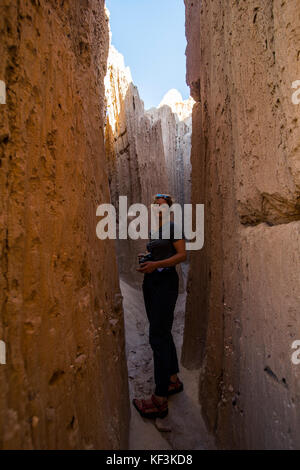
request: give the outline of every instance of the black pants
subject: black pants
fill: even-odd
[[[159,396],[167,396],[169,382],[170,376],[176,374],[179,370],[177,355],[171,331],[174,317],[174,311],[178,295],[179,279],[176,269],[174,268],[169,271],[155,271],[144,275],[143,286],[142,284],[146,311],[149,322],[149,339],[151,347],[153,351],[154,365],[154,376],[156,387],[154,393]]]

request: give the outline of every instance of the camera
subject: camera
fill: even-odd
[[[154,260],[152,258],[152,257],[151,253],[146,253],[138,255],[139,263],[140,264],[150,261]]]

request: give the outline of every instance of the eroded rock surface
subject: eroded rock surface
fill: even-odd
[[[157,108],[152,108],[145,113],[150,117],[153,124],[157,121],[161,122],[165,161],[168,180],[168,187],[171,194],[176,195],[176,202],[182,205],[190,202],[190,189],[191,165],[190,161],[191,147],[192,121],[192,110],[195,102],[191,97],[187,100],[183,100],[181,94],[176,90],[172,88],[165,96],[160,104]]]
[[[7,365],[0,365],[0,449],[115,449],[127,447],[128,437],[129,406],[122,305],[119,287],[114,241],[100,241],[96,236],[96,208],[101,203],[110,201],[109,188],[105,166],[103,131],[104,111],[104,78],[109,44],[108,27],[103,0],[88,0],[84,2],[22,1],[2,0],[0,10],[0,77],[7,85],[7,105],[0,105],[0,189],[0,241],[1,245],[0,296],[1,306],[0,337],[7,345]]]
[[[292,82],[300,78],[299,48],[300,9],[298,1],[227,2],[207,0],[185,0],[186,8],[187,58],[187,80],[196,103],[193,109],[192,164],[192,203],[205,203],[205,246],[201,251],[192,253],[188,289],[187,312],[182,359],[186,368],[201,367],[199,396],[205,418],[210,430],[216,434],[220,446],[227,448],[300,448],[299,415],[300,406],[299,393],[300,367],[291,363],[292,341],[300,338],[299,259],[300,238],[299,107],[292,103]]]

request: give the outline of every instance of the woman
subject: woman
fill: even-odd
[[[163,223],[163,217],[160,211],[159,216],[159,239],[151,239],[151,231],[149,232],[150,238],[147,248],[151,255],[151,260],[141,264],[137,271],[144,273],[143,292],[146,311],[149,322],[149,341],[153,351],[154,365],[155,390],[150,399],[146,400],[133,399],[133,404],[143,417],[148,418],[165,417],[168,413],[168,395],[183,391],[183,384],[176,375],[179,371],[177,355],[171,331],[174,315],[174,310],[178,295],[179,278],[176,270],[175,265],[186,260],[186,253],[184,235],[174,238],[174,221],[169,221],[170,227],[170,235],[167,240],[162,234],[167,226],[167,222]],[[153,204],[167,204],[170,208],[173,203],[171,196],[166,194],[156,194]]]

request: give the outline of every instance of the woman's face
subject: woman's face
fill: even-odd
[[[166,200],[163,198],[157,198],[156,200],[156,204],[159,204],[160,207],[162,204],[166,204],[165,208],[163,209],[167,210],[168,208],[168,206]],[[159,212],[159,219],[161,220],[163,216],[162,212]]]
[[[166,204],[166,200],[163,198],[157,198],[156,201],[156,203],[160,204],[158,205],[165,204]]]

